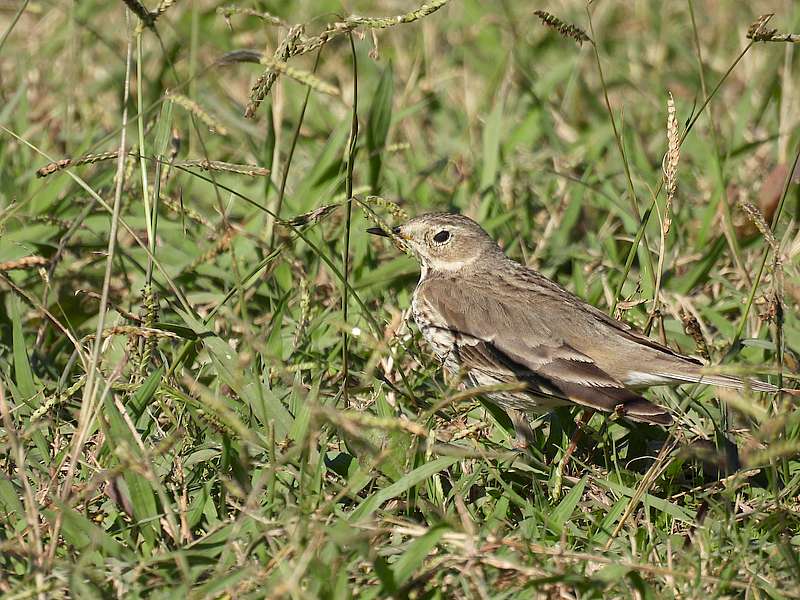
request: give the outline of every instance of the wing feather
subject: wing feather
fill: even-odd
[[[667,425],[672,421],[669,413],[627,389],[624,385],[599,367],[593,359],[570,345],[553,331],[551,325],[533,311],[520,310],[518,306],[498,299],[464,282],[456,282],[446,278],[430,278],[421,284],[417,294],[417,302],[423,302],[433,326],[448,330],[454,337],[460,363],[491,375],[498,380],[520,380],[528,383],[530,394],[549,396],[606,412],[618,412],[632,419]]]

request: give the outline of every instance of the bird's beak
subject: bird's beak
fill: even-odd
[[[382,229],[378,227],[371,227],[366,230],[368,233],[384,237],[392,237]],[[399,235],[400,231],[400,227],[395,227],[391,230],[394,235]]]

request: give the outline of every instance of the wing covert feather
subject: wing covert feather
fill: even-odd
[[[449,330],[454,334],[462,361],[474,368],[501,377],[511,376],[531,383],[531,393],[550,394],[595,409],[611,412],[618,411],[633,419],[664,424],[671,422],[668,412],[625,388],[623,384],[604,371],[588,356],[580,352],[554,333],[552,326],[546,322],[544,315],[528,310],[523,303],[508,302],[469,283],[446,278],[431,278],[421,284],[416,296],[431,314],[434,326]]]

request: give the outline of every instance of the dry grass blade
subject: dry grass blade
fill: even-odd
[[[605,551],[609,550],[614,539],[624,526],[628,519],[633,513],[641,500],[658,478],[669,465],[671,461],[671,455],[678,443],[677,439],[670,437],[664,443],[656,459],[638,485],[627,506],[610,536],[605,546]]]
[[[111,224],[109,230],[108,241],[100,304],[95,332],[95,336],[86,370],[86,381],[81,400],[81,407],[76,430],[70,441],[70,448],[60,459],[59,470],[66,468],[66,474],[61,484],[58,496],[62,502],[67,500],[71,494],[79,460],[89,436],[90,428],[102,401],[108,391],[108,381],[104,382],[103,374],[100,370],[100,358],[102,343],[102,333],[105,328],[105,322],[112,278],[114,259],[117,248],[117,238],[121,217],[123,186],[124,159],[126,153],[128,114],[127,102],[130,96],[131,69],[133,46],[132,34],[128,33],[125,75],[123,86],[123,94],[120,142],[118,149]],[[59,543],[60,531],[63,524],[64,512],[60,510],[53,526],[53,536],[47,554],[47,562],[51,563],[55,557]],[[116,378],[116,372],[111,378]]]
[[[136,315],[109,301],[108,305],[125,318],[138,323],[142,323],[143,319],[137,315]],[[81,289],[77,289],[74,293],[75,296],[83,296],[100,301],[102,299],[100,294],[91,290]]]
[[[546,11],[541,10],[537,10],[533,13],[539,17],[543,25],[557,32],[563,37],[574,39],[580,46],[584,42],[591,42],[591,38],[580,28],[572,24],[566,23],[554,15]]]

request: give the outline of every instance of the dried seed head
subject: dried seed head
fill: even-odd
[[[364,200],[365,203],[375,206],[378,206],[386,209],[392,216],[398,220],[404,221],[409,219],[408,213],[397,204],[397,203],[379,196],[373,195],[368,195]]]
[[[209,129],[221,135],[227,135],[227,130],[223,124],[213,117],[196,102],[182,94],[169,91],[165,95],[176,104],[180,106],[192,114],[209,127]]]
[[[127,6],[140,20],[140,26],[143,25],[147,27],[152,28],[158,15],[154,12],[150,12],[142,3],[137,0],[122,0]]]
[[[334,86],[322,80],[313,74],[290,66],[287,63],[273,59],[266,58],[261,60],[261,63],[273,71],[287,76],[309,87],[314,90],[327,95],[338,96],[340,91]]]
[[[38,169],[36,173],[37,177],[42,178],[61,170],[68,168],[68,167],[94,163],[109,160],[116,159],[118,155],[118,151],[111,151],[109,152],[92,154],[88,154],[74,159],[70,158],[63,159],[56,161]]]
[[[314,223],[315,223],[332,212],[342,204],[337,202],[330,204],[320,206],[308,212],[286,220],[282,219],[277,220],[278,223],[282,225],[294,227],[299,227]]]
[[[116,335],[134,336],[153,339],[162,338],[177,340],[183,339],[176,334],[170,331],[158,328],[131,326],[127,325],[110,327],[103,330],[102,337],[104,338]],[[84,343],[95,339],[95,334],[90,334],[81,339]]]
[[[671,223],[670,208],[674,199],[677,187],[677,169],[680,156],[680,139],[678,131],[678,125],[674,100],[672,94],[669,93],[667,104],[667,138],[668,144],[667,151],[662,162],[662,166],[667,197],[663,227],[664,233],[668,233]]]
[[[710,358],[708,347],[699,322],[695,316],[682,308],[679,311],[679,315],[684,326],[684,331],[694,340],[698,354],[707,360]]]
[[[178,161],[174,163],[178,167],[195,167],[200,168],[206,171],[216,171],[227,172],[254,177],[259,176],[266,176],[270,174],[270,170],[259,166],[243,164],[237,164],[220,161],[213,161],[203,159],[199,160],[192,160]]]
[[[304,338],[310,321],[311,299],[311,293],[307,276],[302,276],[299,281],[300,311],[300,316],[297,325],[293,342],[293,346],[295,350],[300,346]]]
[[[4,272],[14,270],[21,270],[35,268],[49,264],[46,258],[39,256],[28,256],[16,260],[0,262],[0,272]]]
[[[754,41],[771,42],[779,42],[796,44],[800,42],[800,35],[787,33],[779,33],[777,29],[768,29],[766,26],[767,22],[772,18],[773,14],[769,13],[761,16],[749,27],[746,37]]]
[[[185,272],[194,272],[198,266],[211,261],[224,252],[230,247],[231,242],[235,236],[235,232],[233,228],[229,227],[218,240],[214,246],[202,255],[196,258],[185,270]]]
[[[767,223],[758,207],[755,206],[744,198],[739,197],[738,201],[739,205],[747,215],[760,232],[777,257],[780,252],[780,247],[770,227]]]
[[[56,172],[67,168],[72,165],[72,159],[61,159],[63,160],[56,161],[38,169],[36,172],[37,177],[40,178],[46,177]]]
[[[221,66],[226,65],[231,65],[241,63],[260,63],[264,58],[264,54],[260,51],[249,49],[238,49],[226,53],[216,60],[216,64]]]
[[[250,95],[250,101],[247,106],[245,112],[245,118],[253,118],[258,108],[263,100],[270,91],[279,74],[272,68],[268,67],[251,88]],[[276,61],[285,62],[294,54],[294,50],[304,30],[304,25],[297,25],[290,28],[286,37],[280,43],[274,53],[273,57]]]
[[[562,37],[574,39],[580,45],[586,41],[591,42],[591,38],[580,28],[572,24],[567,24],[551,13],[542,10],[538,10],[533,13],[539,17],[545,26],[558,32]]]
[[[766,25],[774,15],[774,13],[770,13],[759,16],[750,26],[745,37],[754,41],[771,41],[777,32],[777,29],[770,29],[766,28]]]
[[[155,13],[154,18],[157,19],[173,6],[178,0],[161,0],[161,1],[154,12]]]
[[[289,27],[287,23],[278,17],[267,12],[245,7],[232,6],[217,7],[216,12],[230,25],[230,17],[233,15],[241,15],[255,17],[260,19],[272,25]]]

